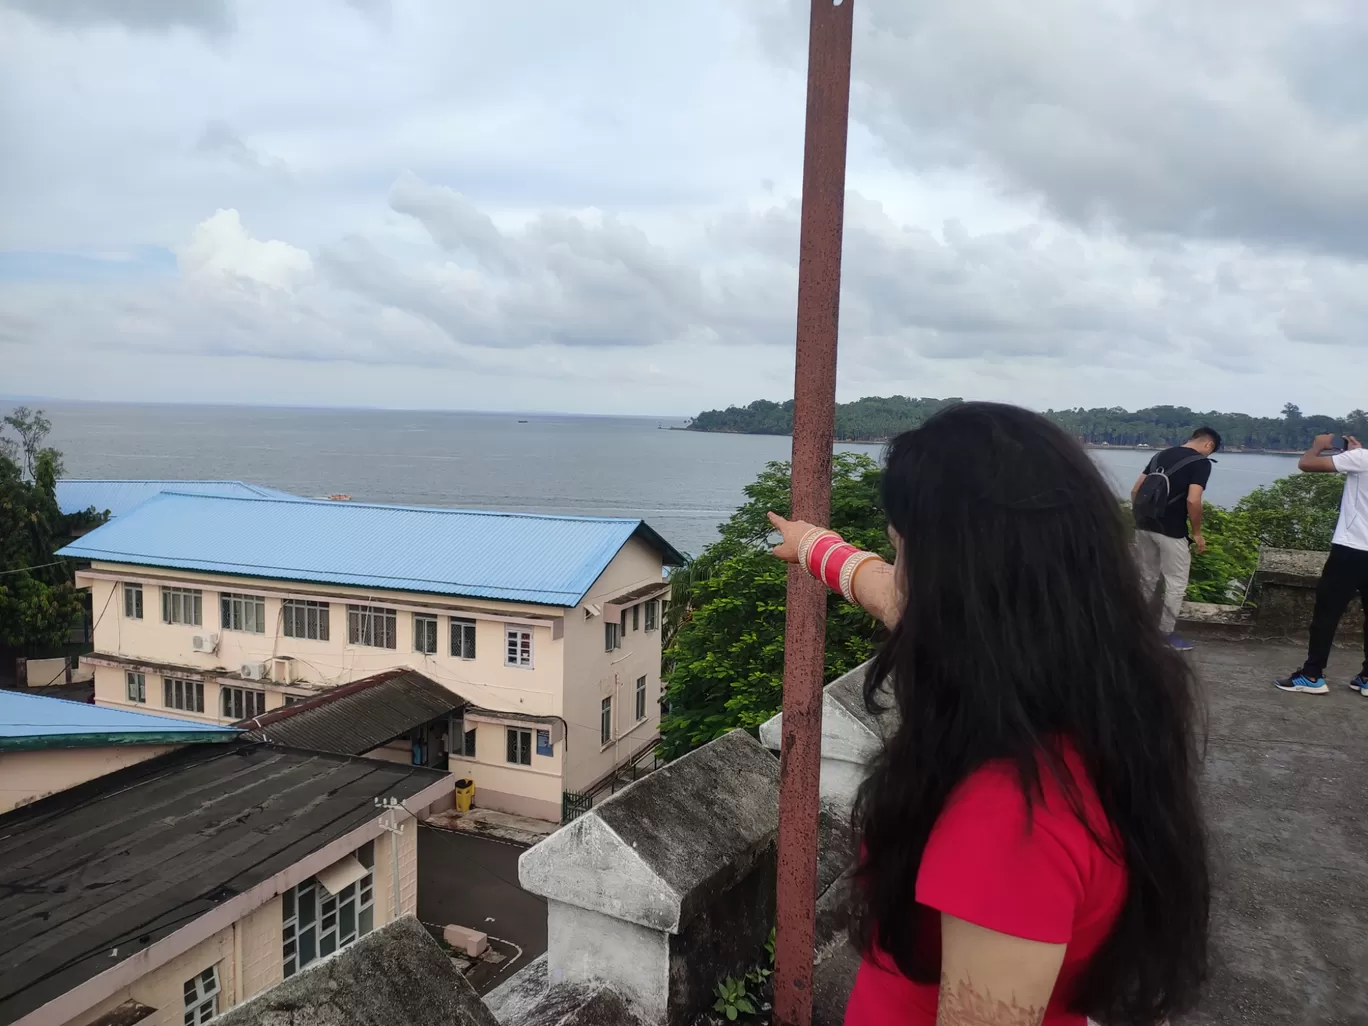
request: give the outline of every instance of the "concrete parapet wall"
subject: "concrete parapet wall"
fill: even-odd
[[[546,1001],[564,987],[586,991],[605,984],[621,996],[643,1022],[684,1026],[711,1004],[715,984],[727,975],[740,974],[757,962],[774,919],[777,824],[778,765],[772,755],[746,733],[735,730],[624,789],[525,853],[519,861],[522,887],[548,899],[548,949],[545,966]]]

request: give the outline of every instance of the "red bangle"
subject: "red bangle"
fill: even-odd
[[[805,568],[811,576],[819,580],[824,580],[822,569],[824,560],[828,553],[840,546],[845,544],[839,535],[832,533],[818,538],[812,545],[807,554],[807,563]]]
[[[841,570],[845,565],[858,551],[854,546],[844,542],[832,549],[825,560],[825,564],[822,568],[822,580],[831,590],[840,591]]]

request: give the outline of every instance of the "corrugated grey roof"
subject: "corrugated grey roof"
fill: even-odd
[[[665,564],[682,563],[680,555],[642,520],[584,518],[306,500],[245,499],[164,492],[63,548],[58,555],[80,559],[195,570],[274,579],[309,581],[570,607],[576,606],[628,539],[638,536],[660,551]]]
[[[408,799],[445,778],[437,770],[253,744],[193,745],[65,790],[0,816],[0,993],[0,1023],[10,1023],[148,947],[236,895],[246,891],[378,816],[376,798]]]
[[[252,737],[279,745],[358,756],[468,704],[457,693],[413,670],[393,670],[338,687],[322,695],[238,724]]]

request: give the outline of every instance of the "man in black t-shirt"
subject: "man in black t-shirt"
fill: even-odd
[[[1217,431],[1205,426],[1197,429],[1189,442],[1157,453],[1132,487],[1131,497],[1135,513],[1137,560],[1146,596],[1153,602],[1163,590],[1159,626],[1173,648],[1180,650],[1192,649],[1192,644],[1174,633],[1177,617],[1186,591],[1190,568],[1189,523],[1191,527],[1191,542],[1199,554],[1207,547],[1201,530],[1203,493],[1211,475],[1212,462],[1209,457],[1220,448],[1221,440]],[[1144,511],[1146,495],[1153,495],[1159,484],[1160,508],[1147,515]],[[1166,493],[1161,482],[1149,480],[1161,472],[1167,479]]]

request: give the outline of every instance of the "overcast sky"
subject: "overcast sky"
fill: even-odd
[[[663,414],[791,395],[807,0],[508,0],[0,0],[0,395]],[[1038,407],[1177,404],[1273,414],[1291,400],[1310,413],[1368,407],[1368,10],[1359,0],[857,0],[840,361],[839,398],[898,393],[1007,399]]]

